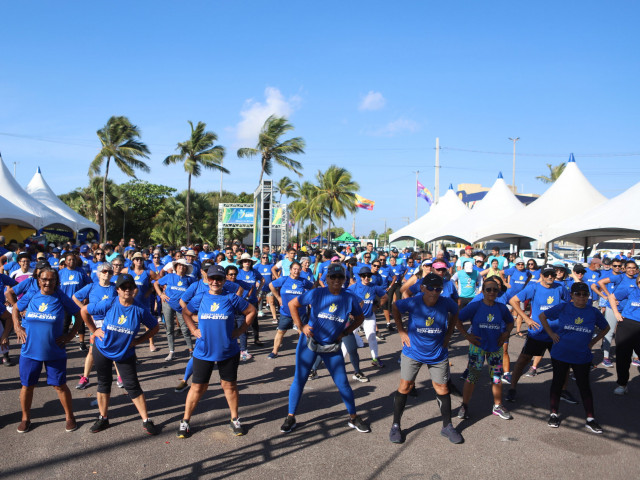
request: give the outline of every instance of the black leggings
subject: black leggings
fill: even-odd
[[[136,364],[136,356],[134,355],[124,360],[115,362],[117,366],[125,388],[130,398],[134,399],[143,394],[137,375]],[[110,395],[113,378],[113,365],[114,361],[105,357],[95,346],[93,349],[93,357],[96,370],[98,385],[97,392]]]
[[[589,375],[591,367],[591,362],[582,364],[572,364],[560,361],[552,358],[553,374],[550,395],[550,409],[552,413],[557,413],[559,407],[561,391],[570,368],[572,368],[576,379],[576,383],[578,387],[585,411],[587,417],[594,417],[593,398],[589,382]]]
[[[634,350],[639,357],[640,355],[640,322],[625,318],[622,322],[618,322],[616,333],[616,362],[617,384],[623,386],[627,385],[629,378],[629,371],[632,359],[632,354]]]
[[[401,295],[400,291],[401,285],[400,283],[393,283],[389,289],[387,293],[388,298],[386,303],[383,306],[383,310],[387,310],[391,311],[394,301],[401,299]]]

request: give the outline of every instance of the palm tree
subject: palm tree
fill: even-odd
[[[222,166],[222,162],[225,152],[223,146],[213,144],[219,139],[214,132],[209,131],[205,131],[206,125],[204,122],[199,122],[194,129],[193,123],[189,121],[191,129],[191,136],[187,141],[178,143],[177,149],[179,154],[171,155],[165,158],[163,162],[164,166],[180,162],[184,162],[184,169],[188,174],[188,185],[186,203],[186,244],[190,245],[191,236],[190,211],[191,176],[199,177],[203,168],[229,173],[227,169]]]
[[[546,164],[549,170],[549,176],[542,175],[535,178],[539,180],[546,184],[553,183],[558,179],[563,172],[566,166],[564,162],[558,165],[554,166],[550,164]]]
[[[278,164],[294,172],[301,177],[302,164],[288,156],[292,154],[304,154],[305,142],[301,137],[296,137],[280,142],[280,137],[289,131],[294,129],[293,125],[289,123],[285,117],[278,117],[272,114],[264,123],[259,135],[257,144],[255,148],[240,148],[237,152],[238,158],[249,158],[257,155],[261,155],[261,171],[258,185],[260,185],[264,174],[271,175],[273,164],[273,159]]]
[[[146,145],[138,140],[140,133],[138,127],[134,125],[124,116],[112,116],[103,128],[96,132],[101,143],[101,149],[90,165],[89,172],[90,176],[98,175],[104,162],[106,161],[105,171],[103,179],[103,232],[101,232],[101,241],[107,242],[106,191],[107,178],[111,159],[113,159],[116,165],[125,175],[135,178],[134,169],[139,169],[145,172],[150,172],[149,166],[139,158],[149,158],[150,151]]]
[[[276,189],[280,196],[278,203],[282,203],[282,197],[284,196],[291,197],[295,189],[295,184],[289,177],[285,176],[278,181],[276,185]]]
[[[328,223],[328,242],[331,242],[331,226],[333,217],[344,218],[347,212],[354,212],[357,208],[355,204],[355,194],[359,189],[359,185],[353,181],[350,172],[344,168],[332,164],[325,173],[318,171],[316,178],[318,183],[317,187],[317,193],[312,202],[321,206],[327,211]]]
[[[304,225],[305,221],[315,222],[318,223],[321,219],[318,206],[312,201],[317,191],[316,187],[310,181],[306,181],[302,183],[295,181],[293,191],[288,195],[295,199],[292,203],[290,207],[293,213],[293,217],[297,225]]]

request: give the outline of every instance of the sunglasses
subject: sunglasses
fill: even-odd
[[[589,295],[589,293],[585,292],[575,292],[572,294],[578,297],[588,297]]]
[[[370,278],[373,276],[369,274],[361,274],[360,277],[363,278]]]
[[[443,287],[437,287],[429,286],[425,286],[426,290],[430,291],[434,291],[440,293],[443,291]]]
[[[237,276],[238,274],[234,272],[235,273],[230,273],[232,272],[228,273],[227,272],[227,276]]]
[[[210,281],[219,282],[224,282],[225,280],[225,278],[224,277],[216,276],[214,277],[208,277]]]
[[[122,268],[123,266],[123,264],[112,263],[112,265],[115,269],[116,267],[118,268]]]
[[[490,293],[498,293],[499,291],[499,289],[497,288],[485,288],[485,292]]]
[[[613,268],[622,268],[622,265],[612,265]]]
[[[113,270],[102,270],[102,272],[100,273],[113,274]]]
[[[527,266],[536,266],[536,264],[534,263],[528,263]]]
[[[484,262],[482,260],[478,260],[474,262],[477,263],[481,264]]]
[[[378,264],[372,264],[372,267],[378,267],[379,269],[380,265]]]
[[[333,280],[338,279],[344,280],[346,277],[343,275],[329,275],[328,278]]]
[[[135,285],[128,284],[126,285],[120,286],[119,289],[124,291],[128,291],[135,290],[137,287]]]
[[[543,277],[550,277],[555,276],[555,271],[554,273],[550,273],[542,274]]]
[[[439,268],[435,270],[441,272],[446,272],[447,270],[447,268]]]

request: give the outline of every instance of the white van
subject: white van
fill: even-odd
[[[617,239],[598,243],[594,245],[588,255],[592,257],[598,252],[603,259],[605,255],[609,257],[614,257],[617,255],[626,255],[630,252],[638,253],[640,249],[640,239]]]

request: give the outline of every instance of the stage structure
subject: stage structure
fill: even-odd
[[[220,203],[218,210],[218,245],[224,247],[224,229],[245,228],[252,228],[254,223],[254,206],[251,204],[229,203]]]

